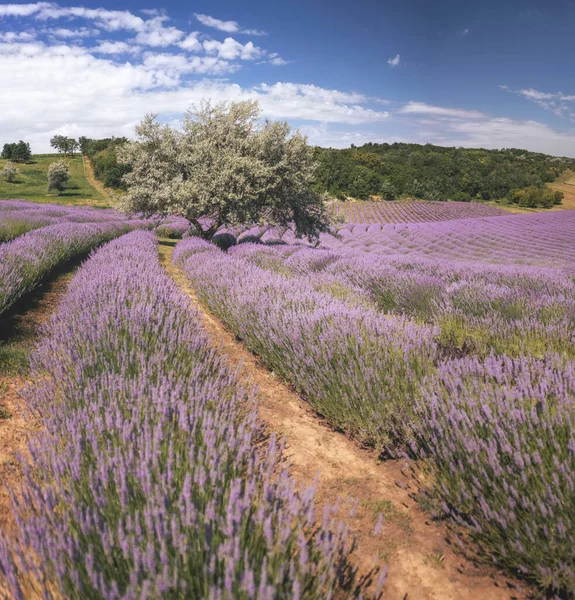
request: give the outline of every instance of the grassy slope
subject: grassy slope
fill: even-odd
[[[59,155],[50,154],[46,155],[34,155],[30,163],[24,164],[16,164],[21,173],[13,184],[0,179],[0,199],[24,199],[36,202],[53,202],[65,204],[86,204],[104,207],[109,206],[109,198],[104,195],[87,180],[84,168],[82,157],[78,155],[66,159],[70,167],[71,177],[67,189],[59,196],[47,193],[47,172],[49,164],[63,157]],[[0,159],[0,170],[2,169],[6,161]]]

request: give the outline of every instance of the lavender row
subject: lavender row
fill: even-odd
[[[358,202],[348,201],[336,201],[333,206],[333,210],[336,215],[342,215],[347,223],[409,223],[443,221],[466,218],[474,218],[509,214],[494,206],[476,202],[421,201],[386,201],[380,202],[362,201]]]
[[[438,326],[440,332],[438,342],[450,354],[470,353],[486,356],[493,352],[515,356],[529,353],[540,357],[551,351],[575,356],[575,278],[561,270],[530,267],[491,265],[465,265],[434,260],[400,258],[387,259],[364,253],[310,249],[303,246],[273,246],[242,244],[231,250],[232,254],[260,267],[307,280],[317,288],[326,289],[329,285],[338,294],[347,289],[353,295],[362,295],[380,310],[386,313],[406,315]]]
[[[550,356],[547,343],[555,342],[565,355],[573,352],[573,279],[558,271],[520,268],[478,267],[411,261],[384,263],[365,257],[292,246],[266,247],[248,244],[237,247],[226,255],[197,240],[186,240],[178,245],[175,256],[205,302],[279,374],[291,382],[334,424],[379,437],[390,427],[389,415],[395,411],[391,432],[403,434],[405,446],[428,464],[434,484],[429,493],[440,511],[465,527],[494,562],[522,573],[542,588],[561,593],[575,593],[575,564],[572,552],[575,536],[575,364],[564,356]],[[476,318],[481,327],[503,327],[501,339],[515,326],[516,339],[530,336],[529,324],[549,328],[539,339],[540,359],[519,356],[526,346],[499,348],[519,353],[517,358],[481,353],[484,358],[445,359],[440,352],[428,352],[439,330],[428,329],[429,345],[415,350],[411,361],[422,360],[421,367],[410,372],[410,389],[403,384],[405,371],[400,363],[380,361],[386,344],[402,348],[400,339],[387,339],[374,325],[373,306],[378,294],[388,294],[383,304],[393,310],[436,319],[454,309],[467,319],[467,326]],[[443,314],[443,303],[434,300],[451,293],[453,302]],[[388,405],[387,385],[397,390],[397,398]],[[327,291],[333,300],[323,305],[317,299]],[[339,306],[338,320],[325,306]],[[359,321],[369,328],[369,336],[357,326]],[[378,287],[365,286],[371,276]],[[459,290],[468,288],[467,296],[458,297]],[[366,416],[377,428],[366,428]],[[366,385],[360,392],[354,378]],[[398,317],[386,317],[391,325]]]
[[[355,302],[337,298],[328,291],[319,291],[301,278],[292,278],[266,270],[218,250],[212,245],[191,237],[178,243],[172,259],[182,267],[203,301],[276,373],[293,384],[312,405],[334,425],[353,434],[358,439],[382,449],[391,445],[399,434],[399,429],[412,408],[414,394],[424,373],[433,368],[437,350],[435,342],[438,332],[433,326],[418,324],[404,316],[388,317],[362,305],[360,300]]]
[[[17,542],[5,540],[0,544],[0,570],[14,598],[27,598],[33,585],[48,599],[56,590],[64,598],[147,599],[157,598],[270,599],[353,597],[353,572],[347,559],[352,546],[346,526],[336,520],[332,507],[316,518],[313,488],[299,490],[283,465],[281,445],[273,438],[265,443],[251,393],[241,388],[227,365],[208,343],[198,314],[191,309],[188,299],[160,268],[153,234],[135,231],[103,247],[88,260],[73,279],[68,294],[46,331],[46,335],[33,358],[33,387],[26,393],[30,407],[44,417],[45,433],[29,446],[34,470],[27,472],[23,496],[14,499],[18,528]]]
[[[19,298],[39,285],[46,276],[58,266],[74,258],[87,253],[93,248],[122,234],[132,228],[129,224],[115,221],[108,223],[67,223],[49,226],[26,233],[7,243],[0,246],[0,314],[12,306]]]
[[[428,463],[435,483],[430,495],[438,501],[438,512],[445,514],[467,529],[493,561],[522,573],[543,589],[567,597],[575,595],[575,420],[575,363],[556,356],[541,359],[492,357],[483,362],[470,358],[445,363],[426,381],[417,405],[418,421],[413,429],[418,432],[416,452],[432,460]]]
[[[380,224],[346,225],[339,232],[339,238],[327,235],[321,237],[322,244],[329,249],[351,249],[387,257],[399,257],[403,256],[472,262],[503,264],[514,264],[573,269],[575,261],[575,210],[559,212],[463,219],[433,223],[403,224]]]

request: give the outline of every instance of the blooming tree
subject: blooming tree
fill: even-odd
[[[12,163],[8,161],[0,173],[3,179],[7,182],[14,182],[18,176],[19,172],[18,168]]]
[[[181,131],[160,123],[153,115],[147,116],[136,129],[137,139],[118,149],[119,162],[131,166],[131,171],[123,177],[129,190],[120,200],[120,207],[127,212],[140,212],[147,216],[178,214],[185,217],[199,236],[209,240],[220,227],[252,223],[261,223],[285,227],[293,223],[297,236],[313,240],[330,228],[322,197],[311,189],[315,167],[312,148],[307,144],[307,139],[298,132],[292,132],[287,123],[260,120],[260,108],[256,101],[212,105],[207,101],[185,114]]]
[[[57,161],[49,165],[48,172],[48,192],[53,191],[57,191],[59,195],[64,189],[70,178],[70,171],[67,163],[63,161]]]

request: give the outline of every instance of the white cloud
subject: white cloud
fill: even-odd
[[[258,36],[267,36],[268,34],[266,31],[257,29],[244,29],[239,31],[239,33],[247,35]]]
[[[544,92],[531,88],[515,90],[506,85],[500,85],[499,87],[506,91],[523,97],[544,109],[552,112],[560,117],[568,116],[572,119],[571,108],[566,103],[575,101],[575,95],[567,95],[562,92]]]
[[[196,32],[190,34],[184,39],[180,41],[177,45],[182,49],[191,52],[200,52],[203,47],[201,42],[197,39],[198,33]]]
[[[290,61],[287,61],[276,54],[278,53],[274,53],[269,55],[269,63],[273,65],[274,66],[283,66],[289,64]]]
[[[45,32],[56,37],[67,39],[93,37],[99,35],[99,30],[85,27],[82,27],[77,29],[59,28],[49,29]]]
[[[141,46],[134,45],[121,41],[103,41],[97,46],[89,50],[95,53],[108,55],[129,54],[138,54],[141,50]]]
[[[154,112],[168,118],[176,118],[204,97],[219,101],[252,99],[260,101],[265,117],[281,119],[293,119],[356,125],[377,123],[385,120],[389,114],[361,106],[366,99],[358,94],[293,83],[264,84],[248,88],[226,81],[205,79],[189,81],[184,78],[191,74],[203,76],[227,74],[238,66],[217,56],[192,56],[181,54],[146,52],[140,64],[119,63],[105,56],[97,57],[93,51],[79,46],[53,45],[37,42],[0,45],[0,129],[6,139],[25,139],[30,141],[35,152],[49,151],[48,139],[56,132],[65,130],[88,136],[133,135],[134,126],[146,113]]]
[[[462,36],[466,36],[470,34],[471,30],[468,28],[466,28],[462,30],[461,33]]]
[[[397,54],[395,57],[391,58],[387,61],[389,65],[393,66],[391,67],[393,68],[399,66],[401,61],[400,56],[400,54]]]
[[[208,15],[202,14],[194,13],[194,15],[199,22],[208,27],[214,28],[228,33],[234,33],[239,31],[240,27],[236,21],[223,21],[212,17]]]
[[[194,13],[194,15],[198,21],[207,27],[213,28],[228,33],[238,33],[255,36],[266,36],[267,32],[256,29],[242,29],[236,21],[231,20],[225,21],[203,14]]]
[[[402,107],[398,112],[402,114],[419,114],[437,117],[459,119],[474,119],[481,118],[485,115],[478,111],[472,111],[454,108],[449,108],[430,105],[420,102],[409,102]]]
[[[135,39],[138,44],[156,47],[166,47],[177,43],[185,36],[184,32],[174,27],[165,27],[164,24],[168,17],[161,16],[157,16],[146,21],[144,29],[138,33]]]
[[[11,43],[24,42],[28,42],[32,41],[36,39],[36,33],[32,31],[30,32],[0,32],[0,42]]]
[[[0,17],[6,16],[25,17],[37,14],[40,10],[50,8],[52,3],[44,2],[38,2],[40,3],[22,4],[8,4],[0,5]]]
[[[216,55],[225,60],[234,60],[238,59],[247,60],[255,60],[263,55],[263,51],[254,45],[251,41],[244,45],[229,37],[222,42],[214,40],[208,40],[204,41],[203,46],[204,50],[209,54]]]

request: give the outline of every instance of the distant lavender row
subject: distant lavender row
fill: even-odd
[[[14,498],[18,529],[16,538],[0,542],[0,569],[12,598],[27,598],[33,585],[48,599],[56,592],[67,599],[101,598],[119,600],[164,598],[281,599],[353,597],[353,575],[347,558],[351,548],[346,528],[328,506],[316,526],[314,489],[298,490],[282,464],[281,448],[273,437],[265,444],[251,396],[238,386],[234,374],[208,344],[199,315],[191,309],[188,299],[159,265],[153,234],[135,231],[96,251],[75,276],[66,297],[33,358],[33,385],[26,395],[31,408],[43,416],[45,432],[29,445],[34,470],[27,470],[22,498]]]
[[[432,326],[417,324],[409,318],[384,316],[374,309],[365,308],[360,301],[352,302],[337,298],[329,290],[319,291],[301,278],[291,278],[266,270],[218,250],[212,245],[195,238],[189,238],[177,244],[173,257],[174,262],[182,267],[203,301],[257,354],[279,375],[292,383],[312,405],[335,425],[350,432],[356,437],[381,449],[393,443],[398,428],[412,408],[413,394],[425,372],[432,368],[436,353],[437,330]],[[387,373],[390,377],[382,378],[380,373]]]
[[[312,249],[303,246],[242,244],[230,250],[231,254],[258,266],[293,277],[303,278],[317,289],[330,289],[340,296],[346,288],[352,297],[362,296],[383,312],[410,316],[439,326],[441,346],[452,352],[488,355],[491,351],[514,356],[529,353],[538,356],[551,352],[567,353],[575,358],[575,279],[561,270],[515,266],[469,264],[408,257],[384,258],[370,254],[352,251]]]
[[[71,206],[56,204],[30,202],[23,200],[0,200],[0,222],[9,218],[23,218],[27,217],[47,220],[52,224],[63,222],[102,222],[116,220],[125,220],[126,216],[112,209],[100,209],[87,206]]]
[[[333,208],[335,215],[342,215],[346,223],[409,223],[428,222],[504,215],[508,213],[496,207],[482,203],[472,202],[418,201],[385,201],[379,202],[363,201],[359,202],[345,201],[335,201]]]
[[[0,246],[0,314],[10,307],[22,296],[41,283],[44,277],[59,265],[76,257],[87,253],[93,248],[126,232],[131,228],[129,224],[117,220],[107,223],[65,223],[46,227],[32,231],[18,237],[12,241]]]
[[[331,249],[352,249],[386,257],[409,256],[454,261],[517,264],[573,269],[575,264],[575,211],[556,212],[456,220],[435,223],[372,225],[347,225],[339,231],[340,239],[327,235],[322,236],[321,242],[324,247]]]

